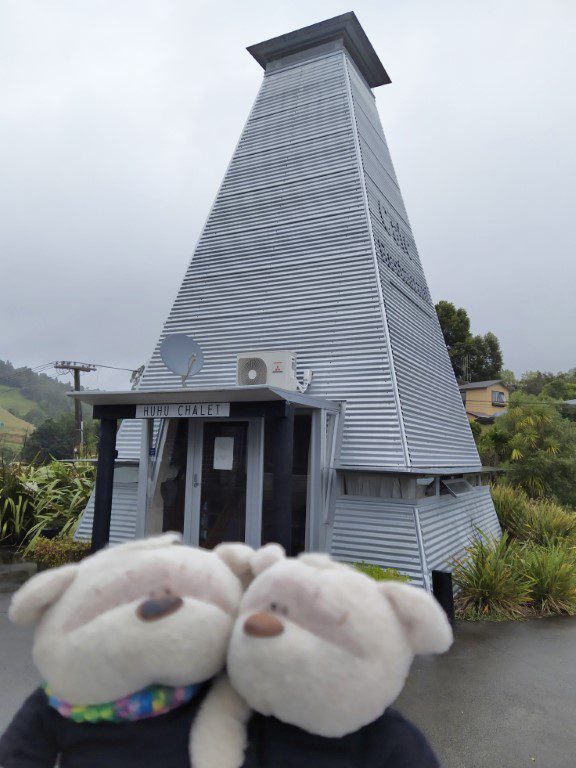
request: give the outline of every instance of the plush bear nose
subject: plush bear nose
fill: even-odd
[[[280,635],[284,630],[283,623],[270,613],[260,612],[251,615],[246,620],[244,624],[244,632],[248,635],[256,637],[272,637]]]
[[[163,618],[177,611],[183,604],[182,598],[174,595],[167,595],[160,597],[147,599],[138,606],[136,613],[139,619],[146,622],[153,621]]]

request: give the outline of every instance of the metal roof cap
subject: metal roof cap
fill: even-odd
[[[248,51],[264,69],[271,61],[338,39],[342,39],[343,44],[371,88],[391,83],[390,79],[354,12],[349,12],[279,36],[248,47]]]

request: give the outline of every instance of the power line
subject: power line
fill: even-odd
[[[30,373],[30,372],[39,374],[48,369],[52,367],[55,361],[50,362],[33,368],[26,367],[22,367],[16,370],[9,376],[4,377],[0,375],[0,384],[10,381],[17,378],[25,373]]]

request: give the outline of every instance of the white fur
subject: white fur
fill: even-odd
[[[171,535],[111,547],[94,554],[78,564],[45,572],[33,578],[14,595],[9,615],[18,623],[37,622],[32,653],[36,665],[57,696],[73,704],[88,704],[112,701],[153,684],[181,685],[205,681],[218,674],[224,665],[227,645],[242,590],[240,581],[220,556],[206,550],[174,545],[180,537]],[[160,596],[167,590],[183,598],[183,605],[175,612],[155,621],[145,622],[138,617],[137,608],[153,593]]]
[[[243,597],[228,651],[228,669],[232,685],[253,709],[265,715],[271,715],[313,733],[328,737],[339,737],[357,730],[380,716],[401,691],[415,653],[444,651],[451,645],[452,634],[448,619],[433,598],[421,589],[393,582],[379,583],[348,567],[336,563],[324,555],[306,555],[294,560],[277,558],[269,567],[262,569]],[[244,625],[248,617],[259,612],[273,613],[283,624],[284,631],[275,637],[254,637],[245,633]]]
[[[213,685],[202,706],[194,722],[191,733],[190,750],[192,768],[240,768],[244,761],[244,753],[247,745],[246,726],[251,711],[247,704],[231,686],[226,675],[222,675]]]

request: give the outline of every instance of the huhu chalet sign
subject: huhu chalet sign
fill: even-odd
[[[155,404],[137,405],[136,410],[136,418],[199,418],[222,417],[229,417],[230,413],[230,403],[214,402],[207,402],[203,403],[187,403]]]

